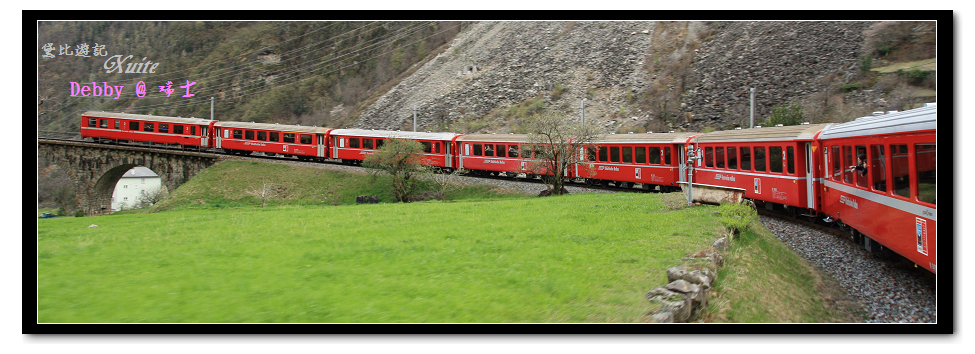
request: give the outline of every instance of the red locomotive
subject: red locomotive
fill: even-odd
[[[120,113],[96,112],[89,111],[82,114],[81,123],[81,135],[86,138],[91,138],[95,141],[109,143],[139,142],[146,143],[168,144],[198,148],[210,148],[212,125],[218,121],[196,118],[189,118],[143,115]]]

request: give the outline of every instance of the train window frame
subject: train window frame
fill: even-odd
[[[129,124],[129,129],[133,131],[137,131],[141,129],[140,128],[139,122],[135,121],[130,121]]]
[[[483,144],[475,143],[474,145],[473,143],[472,154],[474,156],[483,156]]]
[[[244,133],[244,139],[249,140],[255,140],[255,134],[253,130],[245,130]]]
[[[829,154],[831,155],[827,158],[830,160],[830,172],[827,178],[833,180],[838,181],[842,181],[842,162],[840,150],[840,146],[836,145],[830,147]]]
[[[860,188],[866,189],[870,187],[869,176],[870,169],[868,167],[867,170],[862,174],[857,171],[853,171],[854,177],[854,185]],[[855,155],[853,162],[850,166],[859,165],[859,161],[858,157],[862,155],[867,160],[865,161],[870,161],[870,157],[868,154],[866,145],[855,145],[854,149]]]
[[[630,146],[624,146],[622,147],[621,148],[621,162],[624,163],[632,163],[633,161],[633,156],[632,147]]]
[[[280,136],[279,132],[270,132],[269,137],[270,140],[268,141],[275,142],[279,142],[280,140]]]
[[[769,146],[767,158],[768,162],[768,172],[781,174],[784,170],[783,157],[783,150],[782,146]]]
[[[384,139],[379,138],[375,139],[375,149],[380,149],[385,143],[385,139]]]
[[[145,122],[143,125],[143,131],[148,132],[154,132],[154,124],[150,122]]]
[[[484,144],[483,152],[483,156],[488,157],[494,157],[494,144]]]
[[[853,166],[854,163],[852,159],[853,155],[853,151],[851,145],[841,145],[842,162],[841,166],[843,173],[842,172],[843,177],[842,179],[843,183],[852,185],[854,183],[851,169],[849,169],[849,166]]]
[[[704,155],[705,159],[705,167],[708,167],[713,168],[714,166],[714,148],[712,147],[705,147],[705,151]]]
[[[760,172],[767,172],[767,166],[768,166],[766,158],[767,158],[766,150],[767,150],[765,146],[754,146],[752,160],[753,171]]]
[[[283,133],[282,140],[285,143],[295,143],[295,133]]]
[[[598,162],[608,162],[609,160],[609,150],[607,146],[599,146],[598,158]]]
[[[158,129],[159,132],[162,133],[169,133],[169,128],[168,124],[162,123],[160,123]]]
[[[300,145],[301,144],[312,145],[314,141],[311,134],[299,134],[298,136]]]
[[[727,168],[731,170],[738,170],[737,149],[734,145],[726,147],[727,164]]]
[[[178,124],[173,126],[173,133],[179,135],[183,135],[184,131],[184,126]]]
[[[871,189],[876,192],[887,194],[888,189],[887,180],[887,175],[888,173],[886,157],[887,156],[884,145],[880,144],[870,144],[871,157],[871,163],[869,168],[871,181]]]
[[[721,146],[715,148],[715,156],[714,154],[715,162],[715,167],[718,168],[725,169],[726,167],[725,152],[725,148]]]
[[[588,146],[587,149],[587,161],[593,162],[597,161],[598,148],[595,146]]]
[[[531,159],[532,157],[532,151],[530,145],[525,144],[527,145],[520,145],[520,153],[523,159]]]
[[[911,176],[911,170],[910,166],[912,153],[908,148],[908,144],[889,144],[891,160],[890,166],[891,172],[891,195],[895,197],[906,199],[911,199],[914,194],[911,187],[913,183]],[[898,180],[896,174],[901,166],[897,158],[900,153],[904,160],[904,169],[905,173],[902,180]],[[897,192],[899,191],[905,191],[906,195]]]
[[[620,161],[620,147],[618,146],[611,146],[609,150],[610,150],[610,162],[613,163],[619,163]]]
[[[520,152],[519,145],[515,144],[512,144],[508,146],[509,151],[508,152],[508,157],[513,158],[517,158],[520,156],[519,153]]]
[[[745,171],[752,171],[752,158],[751,151],[752,151],[750,146],[741,146],[739,150],[740,150],[741,154],[740,165],[740,170]]]
[[[267,139],[267,132],[265,131],[257,131],[256,140],[261,141],[266,141]]]
[[[648,164],[657,165],[661,163],[660,157],[661,153],[659,147],[651,146],[650,146],[648,150]]]
[[[360,148],[360,138],[354,138],[350,137],[348,140],[349,144],[349,148]]]
[[[645,146],[638,146],[634,148],[634,163],[641,164],[646,164],[647,162],[647,147]]]
[[[936,205],[937,189],[936,185],[937,173],[937,143],[914,143],[912,147],[915,151],[910,155],[914,160],[914,170],[915,178],[913,179],[912,188],[916,191],[915,196],[915,200],[921,203]],[[935,176],[923,179],[923,181],[934,181],[934,183],[922,182],[922,171],[920,170],[927,161],[932,161],[935,165],[932,171]],[[928,149],[920,149],[921,146],[933,146],[934,158],[926,159],[922,160],[919,151],[925,151]],[[928,191],[922,192],[922,185],[933,185],[934,191],[933,197],[928,201],[926,197],[931,195]]]
[[[97,127],[97,118],[88,118],[88,127]]]
[[[108,119],[99,119],[99,127],[107,129],[108,127]]]
[[[497,157],[507,157],[507,149],[506,145],[502,144],[497,144],[495,149]],[[439,154],[439,143],[438,146],[438,151],[437,151]]]
[[[672,155],[671,148],[668,146],[663,148],[664,164],[666,165],[672,165]]]
[[[120,125],[121,121],[117,119],[115,120],[114,121],[114,129],[120,129]]]
[[[374,149],[374,140],[372,139],[363,138],[362,141],[362,148],[365,149]]]
[[[232,132],[232,138],[235,139],[242,139],[243,135],[243,130],[239,129],[233,129]]]

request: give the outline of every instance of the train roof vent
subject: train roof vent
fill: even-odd
[[[925,103],[924,102],[923,107],[936,107],[937,103],[935,102],[933,103]]]
[[[754,128],[762,128],[762,126],[758,125],[759,126],[754,126]]]
[[[741,130],[741,127],[735,127],[735,130]]]
[[[803,123],[800,124],[802,125],[808,125],[811,123],[807,122],[803,122]]]
[[[784,124],[776,124],[775,127],[780,127],[784,126]]]
[[[633,134],[633,132],[628,132],[628,134]]]
[[[884,114],[884,112],[880,111],[876,111],[871,114],[874,116],[879,116]]]
[[[669,132],[669,133],[673,133],[676,132],[672,130],[670,131]]]

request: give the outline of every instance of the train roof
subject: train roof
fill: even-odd
[[[136,114],[98,111],[87,111],[82,114],[82,116],[107,118],[115,118],[133,120],[138,120],[173,123],[206,125],[213,121],[208,119],[198,118],[191,117],[191,118],[159,116]]]
[[[694,139],[700,143],[723,142],[769,141],[798,140],[812,140],[818,132],[828,126],[828,124],[803,124],[803,125],[772,127],[765,127],[735,130],[717,131],[700,135]]]
[[[402,131],[374,130],[362,129],[335,129],[330,134],[334,136],[355,136],[364,137],[413,139],[424,140],[444,140],[449,141],[462,134],[442,132],[424,132]]]
[[[268,123],[240,122],[230,121],[221,121],[215,124],[216,127],[225,127],[247,129],[280,131],[312,133],[326,133],[333,129],[331,128],[309,126],[291,125]]]
[[[683,132],[679,133],[644,133],[622,134],[614,134],[604,135],[597,138],[596,143],[679,143],[683,143],[691,136],[702,134],[698,132]]]
[[[468,134],[460,137],[456,141],[477,141],[492,142],[515,143],[525,143],[529,142],[529,135],[525,134]]]
[[[840,138],[911,132],[937,129],[937,105],[933,105],[925,107],[875,116],[860,117],[853,121],[828,126],[818,138],[825,139]]]

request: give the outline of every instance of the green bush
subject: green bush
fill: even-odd
[[[801,105],[794,103],[793,104],[787,105],[783,104],[776,107],[772,108],[772,113],[770,117],[766,119],[764,125],[769,126],[773,126],[779,124],[786,126],[797,125],[804,123],[805,119]]]
[[[85,216],[83,211],[79,210],[78,210],[74,212],[73,216],[76,217],[83,217]]]
[[[921,70],[916,68],[907,72],[907,78],[909,84],[917,86],[922,84],[925,79],[932,73],[931,71]]]
[[[747,231],[752,221],[757,220],[757,211],[751,207],[750,201],[740,203],[724,203],[719,206],[720,221],[724,226],[728,228],[729,233],[734,234]]]
[[[845,84],[841,86],[841,91],[848,93],[854,91],[859,90],[859,83],[853,82],[855,83]]]

